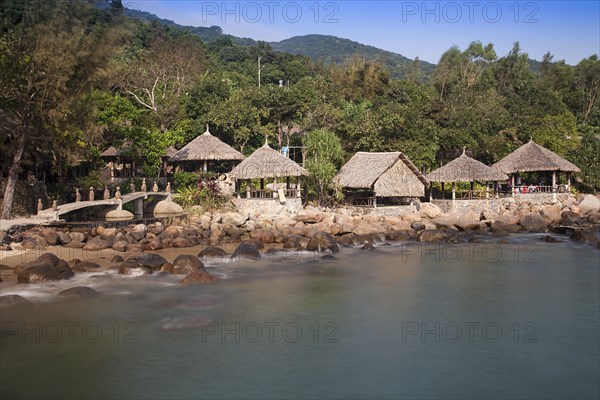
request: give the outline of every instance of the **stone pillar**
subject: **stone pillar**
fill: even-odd
[[[141,187],[141,191],[145,193],[147,192],[146,180],[144,177],[142,183]]]
[[[41,199],[38,199],[37,208],[37,213],[39,214],[43,209],[43,205]]]
[[[552,187],[553,197],[553,201],[555,201],[557,200],[556,191],[557,193],[556,186],[557,182],[556,175],[556,171],[552,171]]]
[[[81,195],[79,191],[79,188],[76,188],[75,191],[75,200],[76,202],[80,202],[81,200]]]
[[[143,217],[143,198],[139,198],[135,200],[135,216],[138,217]]]
[[[171,187],[170,182],[168,182],[166,187],[165,192],[170,193],[171,191]]]
[[[115,197],[118,201],[119,200],[122,198],[121,190],[120,192],[120,187],[117,187],[115,193]]]
[[[52,209],[53,211],[57,211],[57,201],[55,200],[53,200],[52,205]]]
[[[153,185],[152,192],[156,193],[157,191],[158,193],[159,189],[156,180]]]
[[[110,193],[106,186],[105,186],[103,194],[103,198],[104,200],[108,200],[110,197]]]
[[[89,194],[89,201],[94,201],[95,199],[95,195],[94,188],[92,187],[90,187]]]

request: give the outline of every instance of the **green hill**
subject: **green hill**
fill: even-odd
[[[334,36],[311,34],[313,35],[298,36],[277,42],[270,42],[273,49],[284,52],[303,55],[310,57],[314,60],[320,60],[326,62],[341,63],[355,54],[359,54],[366,59],[371,60],[377,60],[381,59],[390,70],[394,78],[400,78],[404,76],[414,61],[399,54],[377,48],[373,46],[366,45],[347,39],[341,38]],[[419,65],[425,76],[429,76],[433,71],[436,65],[421,60]]]

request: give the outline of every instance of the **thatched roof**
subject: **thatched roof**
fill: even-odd
[[[109,148],[102,153],[101,152],[101,157],[117,157],[121,155],[121,151],[117,150],[115,147],[111,146]]]
[[[551,151],[541,146],[531,140],[529,142],[503,158],[494,165],[505,173],[527,172],[550,171],[577,172],[581,172],[578,167]]]
[[[434,182],[457,182],[490,181],[502,181],[508,179],[508,176],[498,169],[493,167],[490,167],[466,155],[463,148],[463,154],[450,162],[426,175],[427,180]]]
[[[381,197],[404,196],[422,196],[424,187],[428,182],[406,155],[400,152],[383,152],[379,153],[357,152],[340,170],[334,178],[335,182],[346,188],[357,189],[372,189],[376,195]]]
[[[309,173],[302,167],[292,160],[275,150],[270,148],[266,142],[265,145],[258,149],[251,155],[234,168],[230,174],[233,179],[277,178],[282,177],[305,176]]]
[[[179,162],[184,161],[192,161],[217,160],[221,161],[228,160],[243,160],[244,156],[239,152],[216,137],[211,135],[207,125],[207,130],[201,135],[197,137],[185,146],[169,159],[171,161],[175,161]]]
[[[120,148],[118,149],[113,146],[111,146],[101,154],[101,157],[107,158],[111,158],[120,157],[124,155],[128,152],[132,152],[133,148],[132,144],[124,144],[124,148]],[[161,157],[172,157],[177,151],[173,146],[169,146],[165,151]]]
[[[173,146],[169,146],[165,151],[165,152],[162,157],[165,157],[170,158],[174,156],[177,152],[177,148],[176,150]]]

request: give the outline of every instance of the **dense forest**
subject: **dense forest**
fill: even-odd
[[[417,60],[401,79],[394,79],[386,62],[351,56],[341,65],[314,61],[307,57],[275,51],[265,42],[244,46],[227,37],[204,43],[194,32],[156,21],[133,19],[124,14],[121,0],[110,1],[107,8],[97,8],[93,1],[41,0],[0,0],[0,139],[2,146],[0,164],[4,177],[9,177],[6,195],[20,171],[35,163],[49,162],[57,176],[66,176],[67,169],[77,160],[99,161],[99,154],[109,146],[131,141],[147,161],[147,174],[153,175],[161,155],[168,146],[179,148],[210,126],[211,132],[248,155],[269,136],[273,147],[284,144],[301,145],[304,136],[297,133],[324,130],[335,133],[348,159],[355,151],[403,151],[425,172],[460,155],[464,146],[469,154],[489,165],[531,139],[576,163],[583,172],[576,177],[579,189],[597,191],[600,187],[600,62],[595,54],[571,66],[546,54],[537,73],[531,72],[528,55],[516,43],[507,55],[497,55],[493,45],[474,41],[467,49],[452,48],[445,52],[426,83]],[[261,61],[260,88],[257,73],[259,56]]]

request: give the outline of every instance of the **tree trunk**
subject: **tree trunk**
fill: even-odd
[[[19,138],[18,146],[14,156],[13,161],[9,170],[7,181],[4,194],[2,209],[1,219],[10,219],[11,215],[14,194],[22,157],[24,150],[26,140],[25,136],[25,132],[22,132]]]

